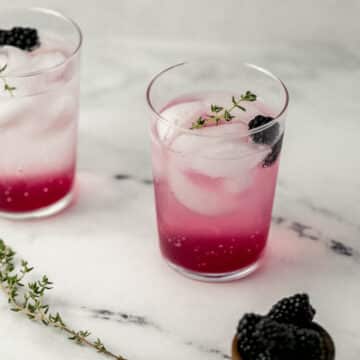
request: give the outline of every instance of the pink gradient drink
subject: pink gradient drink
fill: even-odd
[[[174,86],[171,95],[152,97],[152,92],[159,92],[159,86],[166,87],[167,83],[158,84],[168,72],[161,73],[150,85],[148,98],[154,114],[151,126],[154,182],[160,246],[163,255],[172,267],[192,278],[214,281],[219,281],[240,278],[256,269],[264,252],[269,230],[284,127],[284,113],[287,101],[287,93],[281,82],[265,71],[253,66],[246,66],[241,70],[248,75],[235,89],[231,80],[224,79],[224,84],[213,85],[207,76],[197,77],[203,79],[204,85],[196,84],[197,92],[190,86],[189,96],[181,87]],[[188,75],[187,66],[192,77],[197,75],[193,64],[173,67],[169,73],[179,71],[178,80]],[[209,115],[215,103],[220,117],[226,109],[231,109],[231,118],[212,121]],[[242,101],[240,106],[234,107],[232,102],[242,98],[242,94],[248,89],[257,94],[256,100]],[[198,119],[209,119],[207,123],[196,126]],[[276,92],[282,103],[273,100]],[[206,64],[199,71],[206,74]],[[274,83],[279,86],[277,91],[273,89]],[[232,91],[225,90],[227,83]],[[263,85],[269,80],[269,87]]]
[[[79,52],[81,44],[80,30],[72,21],[57,13],[49,10],[30,9],[32,10],[11,10],[0,13],[0,79],[4,86],[0,88],[0,140],[2,151],[0,158],[0,216],[17,219],[47,216],[60,210],[70,203],[75,179],[77,126],[79,103]]]

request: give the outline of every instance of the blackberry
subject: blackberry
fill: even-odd
[[[273,306],[268,315],[269,318],[282,323],[291,324],[301,326],[305,326],[309,325],[312,321],[316,312],[310,303],[308,294],[296,294],[294,296],[280,300],[278,303]]]
[[[257,325],[263,318],[263,316],[253,313],[248,313],[244,315],[240,320],[237,327],[237,332],[238,334],[244,330],[249,330],[252,332],[254,331]]]
[[[296,360],[304,360],[302,359],[311,360],[326,360],[326,352],[325,345],[320,334],[316,331],[311,329],[298,329],[296,333],[296,345],[295,350],[296,356]]]
[[[29,51],[33,50],[40,45],[38,33],[36,29],[24,27],[14,27],[10,30],[0,30],[0,46],[8,45],[16,47],[23,50]]]
[[[267,155],[263,162],[263,167],[269,167],[274,163],[275,163],[279,156],[281,151],[283,140],[283,135],[281,135],[281,136],[277,142],[272,146],[271,153]]]
[[[259,345],[258,340],[254,337],[254,333],[256,329],[256,326],[263,317],[257,314],[249,313],[250,314],[245,314],[239,322],[237,329],[237,347],[239,352],[244,360],[253,360],[256,356],[262,352],[263,348]]]
[[[276,123],[266,129],[257,133],[251,135],[252,140],[257,144],[261,144],[272,145],[276,138],[278,137],[279,133],[279,125],[280,124]],[[267,124],[273,120],[273,118],[272,117],[268,117],[261,115],[257,115],[255,118],[250,121],[248,125],[250,131],[251,130]]]
[[[269,352],[268,351],[264,351],[266,352],[263,352],[259,354],[258,355],[254,360],[273,360],[273,358]]]
[[[8,32],[4,30],[0,30],[0,46],[5,45],[7,34]]]
[[[295,327],[292,325],[280,323],[268,318],[265,318],[259,322],[256,328],[254,335],[258,340],[261,345],[271,353],[272,358],[279,359],[286,359],[291,358],[294,351],[295,345]]]

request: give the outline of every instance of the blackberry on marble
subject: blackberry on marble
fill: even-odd
[[[321,336],[317,331],[311,329],[307,329],[303,328],[296,331],[296,345],[294,353],[296,354],[296,360],[304,360],[302,359],[311,360],[326,360],[326,352],[325,345]]]
[[[243,316],[239,322],[236,335],[237,339],[237,344],[238,350],[244,359],[242,360],[251,360],[255,358],[261,353],[263,349],[262,345],[259,345],[258,339],[254,335],[255,330],[257,325],[263,317],[259,315],[251,313],[248,313]]]
[[[5,45],[6,40],[8,31],[4,30],[0,30],[0,46]]]
[[[259,354],[258,355],[255,359],[256,360],[273,360],[273,358],[269,352],[267,351],[265,351]]]
[[[259,343],[273,355],[271,356],[281,359],[285,359],[289,358],[293,354],[295,347],[296,341],[295,332],[296,328],[292,325],[280,323],[273,320],[269,318],[265,318],[259,322],[254,333],[254,337],[258,339]]]
[[[316,312],[314,308],[310,304],[309,296],[306,294],[298,294],[281,300],[273,306],[268,315],[269,318],[278,322],[282,323],[291,324],[299,326],[306,326],[311,324]]]

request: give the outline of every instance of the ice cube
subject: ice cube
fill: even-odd
[[[235,178],[229,178],[225,179],[223,183],[224,189],[227,193],[236,194],[238,194],[242,192],[250,186],[252,182],[253,178],[252,174],[249,173],[245,176],[243,176]]]
[[[205,128],[176,136],[171,143],[171,147],[175,152],[168,157],[171,164],[169,172],[169,184],[176,198],[185,206],[196,212],[207,215],[216,215],[231,211],[238,205],[238,201],[234,195],[239,194],[251,186],[253,179],[253,169],[259,165],[271,150],[269,146],[254,144],[244,135],[247,131],[247,127],[240,123],[228,124]],[[195,173],[208,178],[209,183],[215,183],[216,185],[212,190],[193,181],[191,177],[187,176],[188,173]]]
[[[12,46],[5,46],[0,48],[0,52],[1,56],[0,61],[0,65],[6,64],[7,66],[3,74],[5,76],[9,76],[8,83],[12,86],[16,88],[16,95],[21,96],[42,92],[48,89],[50,84],[61,79],[62,75],[62,71],[54,71],[41,73],[41,74],[34,77],[22,77],[21,75],[39,72],[40,71],[54,67],[65,61],[65,56],[59,51],[46,51],[46,52],[38,50],[30,54],[27,52]],[[13,78],[12,79],[11,75],[16,75],[21,77]]]
[[[68,127],[73,122],[76,115],[78,106],[77,97],[69,93],[49,92],[40,94],[35,97],[26,97],[0,98],[0,126],[3,131],[7,131],[20,132],[32,136],[44,134],[49,131],[60,131]]]
[[[7,65],[7,67],[3,74],[3,75],[12,74],[20,75],[28,72],[29,68],[29,63],[30,55],[26,52],[22,50],[12,46],[4,46],[0,48],[0,55],[1,53],[0,65]]]
[[[2,69],[7,66],[8,58],[7,53],[5,51],[4,52],[0,46],[0,69]],[[2,71],[4,71],[3,69]]]
[[[245,135],[247,131],[244,124],[240,123],[232,123],[195,130],[190,133],[184,133],[175,137],[171,144],[171,149],[183,155],[173,155],[179,167],[190,169],[210,177],[234,177],[245,176],[248,171],[258,165],[267,155],[271,150],[269,146],[256,144],[252,143]]]
[[[203,113],[205,108],[203,103],[199,101],[194,101],[192,102],[180,103],[169,107],[162,111],[161,115],[163,119],[159,119],[157,122],[157,126],[158,136],[161,141],[165,143],[169,143],[173,139],[174,135],[177,131],[181,131],[178,127],[182,127],[187,130],[195,120]]]
[[[31,69],[31,71],[35,72],[43,70],[52,68],[63,63],[66,59],[65,55],[59,51],[42,51],[31,57],[31,61],[29,62],[29,66]]]
[[[12,128],[17,128],[21,123],[26,122],[28,117],[27,115],[33,113],[33,100],[29,97],[18,97],[20,98],[12,97],[0,97],[0,125],[3,131]]]
[[[76,126],[75,121],[77,115],[78,105],[78,100],[76,95],[63,93],[59,94],[57,92],[57,96],[50,99],[46,113],[46,118],[47,126],[46,130],[51,132],[64,130],[65,129],[72,124]]]
[[[240,111],[232,122],[190,130],[191,125],[199,116],[204,114],[210,107],[210,102],[217,103],[207,96],[206,101],[196,101],[176,104],[164,110],[162,114],[169,121],[170,125],[159,121],[157,129],[160,140],[169,147],[168,166],[168,174],[169,184],[173,193],[180,203],[196,212],[208,215],[216,215],[230,211],[239,205],[235,195],[245,191],[252,183],[253,169],[259,165],[271,150],[269,146],[254,144],[248,136],[248,129],[247,120],[255,116],[258,112],[253,104],[248,104],[246,112]],[[212,186],[206,186],[195,181],[189,174],[196,174],[206,178],[205,183]],[[247,112],[247,117],[243,116]],[[220,105],[227,106],[225,103]]]
[[[194,212],[209,216],[215,216],[229,212],[235,209],[238,205],[238,200],[230,192],[226,193],[220,183],[217,187],[204,187],[192,181],[190,177],[185,173],[181,171],[175,166],[170,166],[169,169],[168,178],[171,189],[176,198],[181,204]]]

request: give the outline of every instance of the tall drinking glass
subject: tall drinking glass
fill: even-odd
[[[178,64],[163,71],[152,80],[147,91],[147,100],[152,113],[151,126],[153,170],[160,250],[169,265],[185,275],[199,280],[222,281],[237,279],[248,275],[258,267],[266,246],[270,223],[288,102],[288,92],[283,83],[268,71],[254,65],[201,62]]]
[[[12,219],[21,219],[48,216],[61,210],[71,202],[75,175],[76,159],[77,126],[79,106],[79,61],[82,38],[80,29],[73,21],[54,11],[43,9],[35,9],[17,10],[1,10],[0,17],[0,141],[1,146],[0,163],[0,216]]]

